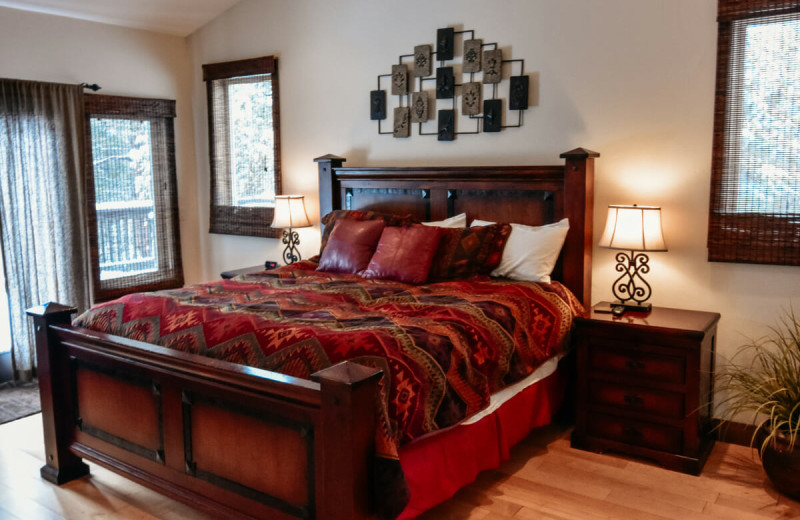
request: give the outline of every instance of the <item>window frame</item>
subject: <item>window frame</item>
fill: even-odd
[[[134,292],[153,291],[180,287],[184,285],[177,189],[177,181],[174,136],[175,101],[171,100],[92,94],[85,94],[85,140],[87,209],[92,286],[92,296],[95,303],[111,300]],[[97,222],[96,198],[92,149],[91,118],[146,120],[150,123],[155,212],[170,212],[169,219],[172,224],[167,231],[173,238],[171,251],[158,251],[158,273],[163,274],[159,281],[147,281],[153,275],[133,275],[114,279],[116,286],[122,278],[127,284],[123,287],[102,288]],[[156,137],[163,137],[166,153],[162,155],[155,152]],[[166,186],[166,190],[156,189],[159,184]],[[168,196],[158,196],[162,192],[166,192]],[[160,241],[156,240],[157,249]]]
[[[733,77],[736,71],[743,71],[744,49],[742,48],[748,23],[767,17],[800,13],[800,0],[718,0],[718,30],[717,61],[711,182],[707,244],[709,261],[743,263],[785,265],[800,265],[800,223],[796,216],[757,212],[739,213],[730,211],[731,200],[725,186],[731,175],[738,175],[738,166],[728,153],[726,145],[739,140],[742,129],[733,123],[740,120],[741,100],[737,99],[737,93],[731,90],[736,81],[742,81],[741,76]],[[736,48],[742,49],[739,54],[733,53]],[[740,23],[742,30],[735,30]]]
[[[231,204],[217,204],[219,193],[222,188],[217,184],[230,184],[230,169],[217,169],[216,141],[220,136],[215,136],[215,113],[213,89],[215,81],[257,75],[270,74],[272,94],[272,118],[274,170],[274,195],[282,195],[280,143],[280,127],[278,59],[272,55],[262,57],[202,65],[203,79],[206,83],[208,114],[208,127],[210,172],[209,233],[274,238],[280,238],[282,230],[269,227],[274,215],[274,207],[261,207],[235,206]],[[221,108],[227,120],[227,105]]]

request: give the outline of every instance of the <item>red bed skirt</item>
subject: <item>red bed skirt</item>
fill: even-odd
[[[482,470],[496,468],[510,456],[510,449],[528,435],[534,428],[549,424],[563,400],[566,381],[560,366],[557,371],[514,396],[493,413],[473,424],[461,425],[419,440],[405,446],[400,451],[400,461],[410,489],[410,503],[398,518],[402,520],[414,518],[423,512],[452,497],[459,489],[472,482]]]

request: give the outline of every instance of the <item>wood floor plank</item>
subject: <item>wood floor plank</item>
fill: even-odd
[[[693,476],[670,471],[634,459],[571,449],[569,441],[569,427],[551,426],[536,431],[512,451],[511,459],[497,469],[482,473],[475,482],[457,493],[452,499],[420,516],[420,520],[777,520],[800,519],[800,503],[778,494],[767,479],[758,459],[750,448],[717,443],[701,475]],[[0,518],[12,520],[81,520],[85,519],[160,520],[214,520],[209,516],[96,465],[91,465],[91,475],[59,487],[40,479],[39,470],[44,461],[40,416],[36,415],[0,426]]]
[[[788,518],[781,516],[776,516],[781,514],[776,508],[764,509],[761,513],[757,512],[745,511],[736,507],[729,507],[725,505],[717,504],[708,504],[704,512],[706,518],[712,518],[722,520],[734,519],[739,520],[762,520],[780,518]]]
[[[454,500],[469,504],[473,507],[478,507],[486,510],[492,513],[493,517],[499,516],[506,517],[514,517],[523,506],[500,496],[492,496],[482,492],[483,491],[469,486],[459,491],[454,498]]]
[[[607,482],[610,486],[640,489],[647,489],[650,482],[642,480],[632,468],[640,462],[624,461],[624,465],[619,466],[600,463],[598,459],[616,459],[616,457],[596,454],[591,459],[580,455],[587,452],[571,449],[567,451],[551,451],[548,457],[548,464],[556,464],[576,473],[590,474],[596,480]],[[714,502],[720,493],[715,490],[697,486],[696,477],[690,476],[686,479],[676,478],[663,479],[658,491],[662,498],[673,498],[686,502],[688,508],[697,511],[702,511],[705,502]]]
[[[0,484],[0,510],[2,513],[1,518],[24,518],[30,520],[64,520],[65,517],[40,504],[34,500],[8,487],[4,484]]]
[[[758,512],[770,508],[778,506],[778,498],[767,494],[763,496],[732,495],[727,493],[720,493],[718,498],[713,503],[742,510],[752,512]]]

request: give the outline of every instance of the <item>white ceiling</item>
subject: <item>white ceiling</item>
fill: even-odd
[[[13,8],[135,28],[182,36],[187,36],[239,2],[239,0],[0,0],[0,5]]]

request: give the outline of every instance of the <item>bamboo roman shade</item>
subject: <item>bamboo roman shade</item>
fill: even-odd
[[[268,56],[259,58],[203,65],[203,74],[207,87],[209,124],[209,146],[211,178],[210,232],[215,233],[279,238],[281,230],[269,227],[273,219],[275,198],[281,191],[278,73],[276,57]]]
[[[718,22],[729,22],[733,20],[766,16],[777,14],[784,14],[791,11],[800,9],[800,0],[718,0]]]
[[[182,286],[183,280],[178,211],[173,119],[175,115],[175,101],[98,95],[88,95],[84,97],[87,124],[88,160],[87,194],[94,301],[102,301],[135,291],[148,291]]]
[[[797,144],[800,133],[800,0],[719,0],[719,20],[717,78],[708,247],[710,261],[800,265],[800,155]]]

